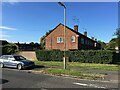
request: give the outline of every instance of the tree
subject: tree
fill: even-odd
[[[101,49],[106,49],[106,43],[102,41],[98,40],[98,43],[102,44],[101,45]]]
[[[28,44],[33,45],[34,45],[34,42],[31,42]]]
[[[8,45],[4,45],[2,48],[2,52],[3,56],[5,54],[14,54],[18,51],[17,48],[16,44],[6,44]]]
[[[115,48],[117,45],[117,38],[112,38],[106,46],[106,49],[115,50]]]
[[[115,33],[114,33],[117,37],[117,43],[119,50],[120,48],[120,28],[117,28]]]
[[[41,37],[40,40],[40,45],[42,49],[45,49],[45,37],[52,32],[52,30],[48,30],[50,31],[46,32],[46,34]]]
[[[40,45],[42,49],[45,49],[45,36],[42,36],[40,39]]]

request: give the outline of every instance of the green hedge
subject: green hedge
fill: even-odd
[[[66,57],[69,57],[69,61],[75,62],[90,63],[102,63],[106,64],[108,63],[112,63],[114,59],[116,59],[114,56],[114,55],[113,51],[107,50],[77,50],[75,51],[66,51]],[[55,50],[50,51],[42,50],[38,50],[40,51],[36,51],[37,59],[43,61],[62,61],[63,59],[64,52],[63,51]]]
[[[63,56],[63,52],[58,50],[51,51],[39,50],[37,52],[36,50],[36,55],[38,60],[45,61],[62,61]]]

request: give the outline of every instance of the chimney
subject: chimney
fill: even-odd
[[[74,28],[75,31],[78,32],[78,25],[75,25]]]
[[[94,37],[92,37],[92,40],[94,40]]]
[[[94,40],[97,41],[97,39]]]
[[[85,31],[84,34],[84,36],[87,36],[87,31]]]

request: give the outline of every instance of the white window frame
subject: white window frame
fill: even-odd
[[[57,37],[57,43],[63,43],[63,37]]]
[[[72,36],[71,38],[71,42],[75,42],[75,36]]]

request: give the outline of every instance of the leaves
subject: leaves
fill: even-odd
[[[4,45],[2,49],[2,54],[13,54],[17,52],[17,46],[14,44],[6,44],[8,45]]]
[[[107,50],[81,50],[83,51],[78,50],[76,51],[66,51],[66,57],[68,57],[70,61],[74,62],[78,62],[93,63],[112,63],[113,61],[113,51]],[[36,52],[36,53],[38,60],[45,61],[62,61],[63,59],[63,54],[65,54],[61,51],[57,50],[46,51],[44,50],[40,50]]]

